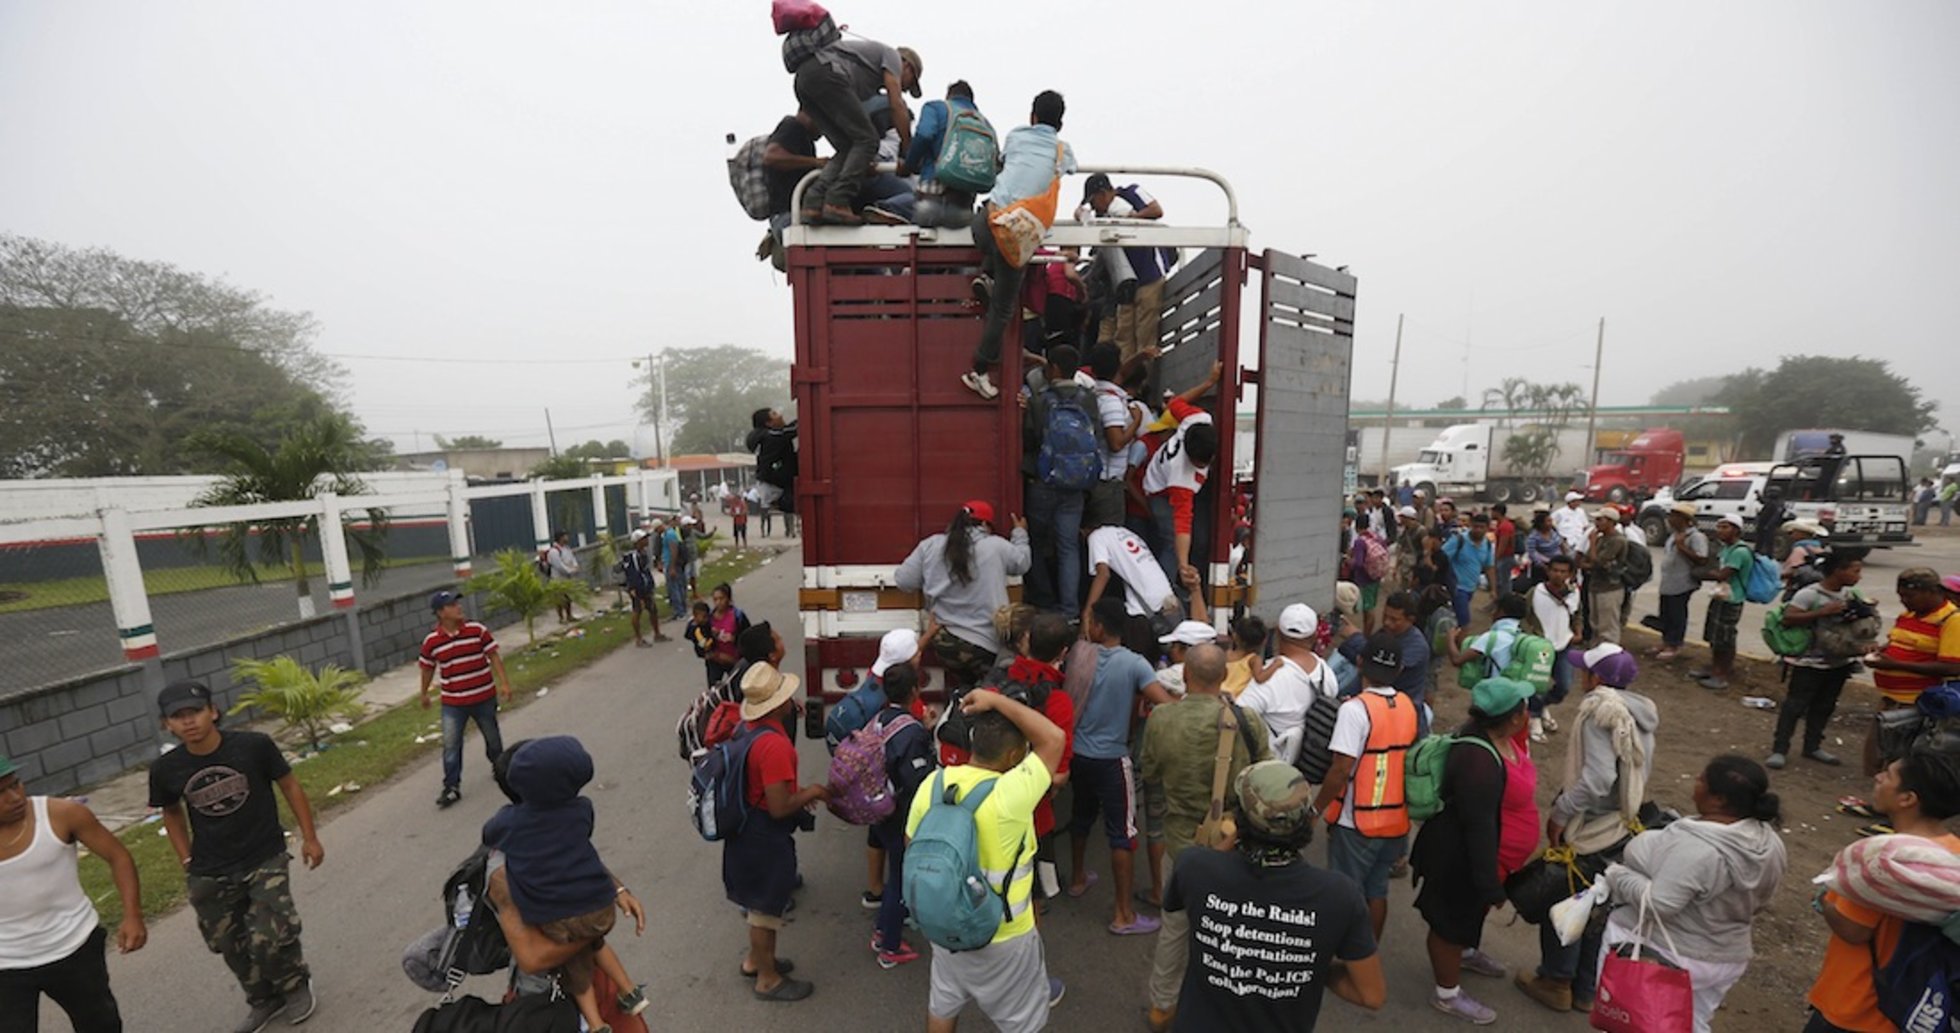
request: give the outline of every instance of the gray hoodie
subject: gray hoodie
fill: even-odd
[[[1007,540],[980,528],[972,528],[972,580],[964,584],[954,579],[945,557],[946,533],[935,534],[921,542],[897,569],[894,580],[899,589],[923,592],[928,609],[941,625],[960,638],[998,656],[1003,650],[992,623],[995,611],[1008,603],[1008,576],[1027,574],[1031,561],[1028,532],[1016,526]]]
[[[1614,922],[1630,930],[1636,923],[1642,895],[1651,894],[1648,905],[1682,955],[1701,962],[1746,963],[1754,956],[1751,929],[1754,915],[1770,904],[1787,866],[1784,844],[1771,824],[1749,818],[1728,824],[1686,817],[1662,829],[1641,833],[1630,842],[1621,860],[1604,873],[1615,901],[1627,906],[1614,914]],[[1641,938],[1664,952],[1669,940],[1658,931],[1649,931]]]
[[[1550,815],[1559,825],[1570,827],[1581,817],[1614,814],[1621,810],[1619,761],[1611,728],[1584,718],[1585,706],[1583,702],[1577,731],[1583,766],[1555,798]],[[1658,708],[1650,699],[1632,691],[1601,686],[1590,691],[1594,693],[1615,692],[1631,715],[1644,764],[1637,783],[1643,788],[1651,774],[1655,734],[1659,721]]]

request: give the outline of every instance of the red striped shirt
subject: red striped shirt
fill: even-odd
[[[495,680],[489,657],[499,649],[488,628],[479,622],[465,621],[453,635],[439,626],[426,636],[421,646],[419,664],[434,671],[443,705],[470,706],[492,699],[495,691]]]

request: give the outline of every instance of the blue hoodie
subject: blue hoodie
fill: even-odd
[[[614,882],[590,841],[596,817],[592,803],[578,793],[594,777],[594,763],[576,737],[558,736],[537,739],[525,745],[509,763],[508,782],[521,801],[501,808],[483,827],[482,842],[505,853],[508,890],[525,923],[534,926],[610,908],[615,900]]]

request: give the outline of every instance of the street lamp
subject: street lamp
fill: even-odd
[[[659,359],[656,363],[655,353],[649,353],[645,360],[644,368],[654,375],[653,379],[658,388],[658,395],[654,423],[654,431],[656,451],[656,464],[661,467],[665,466],[663,427],[667,406],[665,370],[665,351],[658,352]],[[633,367],[637,369],[642,368],[642,361],[637,359],[632,362]]]

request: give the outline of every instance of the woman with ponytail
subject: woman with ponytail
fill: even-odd
[[[1655,953],[1687,970],[1692,977],[1695,1033],[1705,1033],[1728,990],[1740,979],[1753,955],[1751,931],[1754,916],[1769,904],[1783,876],[1787,854],[1775,827],[1781,820],[1779,801],[1761,764],[1739,755],[1725,755],[1714,758],[1697,778],[1692,792],[1696,814],[1632,838],[1620,862],[1609,866],[1604,875],[1617,907],[1611,914],[1603,941],[1602,960],[1614,946],[1639,940],[1643,953]],[[1650,915],[1648,929],[1636,929],[1643,899]]]
[[[1005,540],[992,534],[993,509],[989,503],[977,500],[966,503],[955,514],[947,531],[922,540],[896,571],[895,583],[901,590],[921,592],[930,617],[928,642],[946,671],[952,688],[971,687],[990,671],[1003,648],[994,626],[994,613],[1009,602],[1007,577],[1026,574],[1032,562],[1026,521],[1011,514],[1012,536]]]

